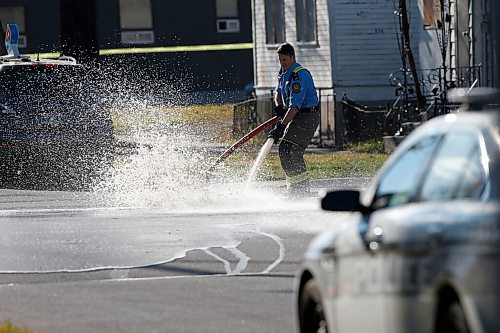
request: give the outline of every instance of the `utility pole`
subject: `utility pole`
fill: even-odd
[[[98,60],[99,54],[99,44],[97,30],[97,0],[59,0],[59,18],[61,54],[74,57],[81,63],[92,64]]]

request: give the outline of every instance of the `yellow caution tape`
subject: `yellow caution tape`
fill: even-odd
[[[59,53],[52,52],[54,53],[44,53],[26,54],[22,54],[23,56],[27,56],[33,59],[38,59],[36,58],[45,59],[56,59],[60,57],[62,55]]]
[[[99,51],[100,55],[133,54],[156,53],[183,52],[189,52],[212,51],[237,50],[244,49],[253,49],[253,43],[238,43],[236,44],[224,44],[202,45],[181,46],[159,47],[137,47],[129,48],[107,49],[103,49]]]
[[[159,53],[189,52],[216,51],[234,50],[253,49],[253,43],[234,43],[232,44],[222,44],[202,45],[180,46],[156,47],[138,47],[126,48],[104,49],[99,50],[99,55],[109,55],[132,54]],[[26,54],[31,58],[59,58],[61,54],[57,52],[51,52],[53,53]]]

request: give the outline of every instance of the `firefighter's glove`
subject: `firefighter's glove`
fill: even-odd
[[[282,107],[284,106],[280,105],[278,105],[274,107],[274,111],[278,118],[283,119],[285,116],[287,111],[288,110]]]
[[[280,122],[278,122],[273,129],[269,132],[268,137],[269,138],[273,138],[275,141],[275,143],[279,141],[283,136],[285,131],[286,126],[284,125]]]

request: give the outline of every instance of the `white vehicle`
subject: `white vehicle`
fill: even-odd
[[[462,111],[432,119],[415,130],[403,141],[378,173],[369,189],[362,194],[356,191],[336,191],[328,193],[322,200],[323,210],[352,212],[329,231],[319,236],[309,247],[296,277],[295,285],[297,329],[301,332],[361,332],[408,333],[473,332],[477,333],[498,332],[500,325],[500,110],[486,108],[480,111]],[[477,107],[482,101],[469,100],[471,106]],[[495,102],[499,101],[497,91]]]

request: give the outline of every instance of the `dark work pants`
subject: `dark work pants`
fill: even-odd
[[[279,155],[282,167],[287,177],[287,183],[292,184],[301,182],[307,179],[307,167],[304,160],[304,153],[310,142],[319,124],[320,115],[319,111],[308,113],[301,113],[300,110],[287,127],[285,134],[280,143],[279,148]]]

